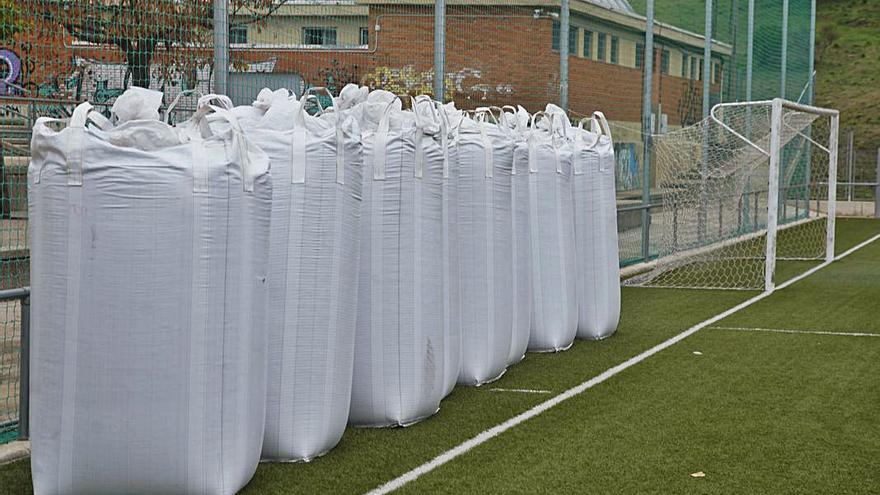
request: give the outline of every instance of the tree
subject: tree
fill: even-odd
[[[113,45],[123,53],[134,86],[149,87],[151,63],[159,48],[163,48],[166,56],[165,69],[177,66],[186,68],[210,58],[213,28],[213,0],[25,0],[47,20],[59,24],[73,37],[81,41],[102,45]],[[259,23],[286,3],[273,0],[229,0],[230,28]]]
[[[14,41],[15,35],[29,27],[30,23],[26,17],[22,8],[13,0],[0,0],[0,42],[4,43],[10,43]]]

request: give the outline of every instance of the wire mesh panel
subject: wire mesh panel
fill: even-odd
[[[313,90],[325,107],[347,82],[404,95],[428,94],[468,110],[484,106],[521,105],[533,112],[561,102],[565,93],[572,118],[583,118],[600,109],[610,120],[615,146],[621,264],[635,264],[668,252],[668,242],[661,234],[676,215],[664,205],[647,215],[640,208],[664,202],[668,166],[679,166],[662,157],[664,143],[645,151],[645,127],[672,144],[678,132],[702,120],[704,83],[708,83],[709,103],[765,99],[783,95],[792,100],[811,103],[811,0],[713,0],[709,14],[711,23],[708,82],[703,73],[706,39],[706,0],[654,1],[655,23],[652,54],[646,53],[646,0],[571,0],[566,37],[561,1],[508,2],[499,0],[448,1],[445,10],[445,49],[435,51],[435,0],[225,0],[0,0],[0,288],[28,286],[26,169],[29,158],[30,129],[38,116],[68,117],[76,103],[88,100],[106,114],[122,91],[136,85],[164,92],[164,108],[180,97],[168,120],[177,123],[189,117],[200,94],[226,92],[238,106],[253,103],[262,88],[286,88],[296,97]],[[740,218],[745,226],[761,224],[762,193],[750,193],[736,216],[723,205],[703,223],[707,232],[722,224],[722,238],[732,218]],[[814,163],[816,145],[795,137],[786,146],[786,158],[795,163]],[[793,200],[797,187],[786,193],[781,218],[799,218],[812,191]],[[650,111],[644,112],[644,76],[651,59]],[[445,61],[442,78],[434,75],[438,55]],[[560,54],[567,47],[568,74],[562,72]],[[435,79],[443,80],[444,94],[434,94]],[[215,22],[225,20],[227,26],[217,33]],[[856,177],[863,159],[855,158]],[[806,174],[805,164],[791,169]],[[691,159],[679,150],[678,159]]]
[[[0,444],[7,442],[16,438],[17,434],[19,407],[19,384],[21,338],[21,305],[20,300],[0,300]]]

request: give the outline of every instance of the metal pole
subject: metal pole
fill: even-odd
[[[725,71],[728,81],[728,90],[727,101],[740,101],[738,69],[738,0],[732,0],[732,2],[729,19],[729,23],[732,40],[731,66],[730,70]]]
[[[570,18],[570,9],[569,0],[561,0],[560,25],[560,87],[559,104],[562,109],[567,112],[569,108],[569,44]]]
[[[713,9],[712,0],[706,0],[705,9],[705,19],[704,42],[702,111],[704,120],[710,115],[711,68],[712,15]],[[700,207],[698,213],[698,238],[700,242],[704,241],[706,233],[708,202],[707,182],[708,178],[708,152],[709,140],[708,127],[703,126],[702,158],[700,190]]]
[[[789,0],[783,0],[782,26],[781,57],[781,79],[780,98],[786,98],[787,60],[788,27],[789,7]]]
[[[29,370],[30,358],[29,354],[30,340],[30,300],[29,296],[22,299],[21,305],[20,356],[20,362],[19,407],[19,417],[18,436],[19,440],[25,440],[29,438]]]
[[[816,15],[816,0],[811,0],[810,21],[809,46],[809,78],[808,82],[810,86],[807,99],[808,104],[814,104],[814,77],[815,59]]]
[[[752,86],[753,64],[754,36],[754,13],[755,7],[754,0],[749,0],[748,7],[748,20],[747,49],[746,85],[746,101],[752,101]]]
[[[445,101],[445,87],[444,83],[445,73],[445,24],[446,4],[445,0],[435,0],[434,11],[434,75],[433,86],[435,99],[442,102]]]
[[[642,209],[642,256],[644,261],[648,261],[650,254],[650,231],[651,213],[648,207],[650,203],[650,178],[651,148],[652,144],[651,132],[653,74],[653,59],[654,49],[653,45],[654,23],[654,0],[647,0],[645,43],[643,62],[644,71],[643,88],[643,98],[642,127],[643,143],[642,190],[642,205],[646,207]]]
[[[877,152],[877,157],[875,175],[875,179],[874,218],[880,218],[880,147],[878,147]]]
[[[703,66],[703,97],[702,101],[703,109],[703,118],[708,118],[710,111],[711,70],[711,57],[712,21],[712,14],[713,4],[712,0],[706,0],[705,7],[704,55]]]
[[[228,0],[213,0],[213,14],[214,28],[213,32],[214,46],[214,87],[213,92],[219,94],[227,94],[227,82],[229,62],[229,48],[228,37],[229,33],[228,14]]]
[[[853,201],[853,195],[854,169],[854,131],[850,130],[847,135],[847,183],[848,181],[847,190],[847,201]]]

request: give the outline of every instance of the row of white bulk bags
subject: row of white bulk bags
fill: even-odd
[[[478,385],[498,378],[506,370],[510,356],[514,321],[514,301],[513,228],[511,194],[511,181],[514,141],[504,127],[486,122],[467,118],[457,127],[454,143],[458,167],[458,219],[461,277],[461,312],[462,358],[459,384]],[[481,116],[492,115],[486,111]]]
[[[139,493],[234,494],[250,480],[259,461],[265,415],[267,333],[266,261],[272,189],[267,156],[247,140],[231,113],[207,107],[193,117],[206,134],[188,134],[157,120],[161,94],[139,89],[122,94],[114,106],[115,123],[90,112],[89,103],[79,104],[65,129],[55,132],[56,120],[40,118],[34,126],[28,175],[32,289],[31,344],[31,467],[36,495],[63,493],[116,494]],[[212,133],[203,119],[214,112],[229,124],[224,132]]]
[[[591,120],[591,133],[583,129],[583,119],[573,133],[574,163],[573,190],[575,237],[577,256],[578,338],[594,340],[606,338],[616,331],[620,314],[619,262],[616,205],[614,152],[609,125],[602,112],[595,112]]]
[[[529,215],[533,294],[529,351],[558,351],[571,347],[577,331],[577,308],[572,183],[572,149],[558,129],[565,129],[563,119],[554,113],[537,112],[532,117],[532,123],[523,142],[516,146],[515,162],[527,162],[529,171]],[[538,117],[547,119],[549,126],[535,125]]]
[[[447,352],[443,307],[443,179],[448,174],[443,146],[434,136],[420,136],[421,158],[417,161],[416,140],[422,130],[413,113],[401,111],[400,101],[388,92],[374,91],[364,103],[355,108],[362,128],[364,174],[357,326],[350,423],[368,426],[409,425],[435,413],[445,392]]]
[[[300,103],[288,96],[285,89],[270,95],[265,89],[253,106],[239,111],[253,115],[245,129],[252,141],[269,155],[274,182],[269,258],[269,342],[266,426],[262,458],[275,461],[308,461],[331,450],[341,438],[348,421],[354,355],[362,184],[362,154],[359,129],[355,120],[342,112],[314,117],[305,112],[307,94]]]

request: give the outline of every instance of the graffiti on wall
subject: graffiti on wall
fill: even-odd
[[[13,94],[17,93],[21,90],[20,81],[22,74],[22,62],[17,53],[10,49],[6,48],[0,48],[0,94]]]
[[[130,74],[126,63],[116,63],[81,57],[74,57],[73,66],[72,82],[77,85],[81,92],[80,97],[95,103],[106,103],[122,93],[129,86]],[[183,91],[196,90],[204,93],[210,91],[211,73],[211,68],[208,64],[185,71],[175,70],[165,70],[157,64],[150,67],[150,89],[158,90],[166,92],[166,98],[170,101]]]
[[[433,94],[433,69],[418,71],[411,65],[400,67],[393,67],[381,66],[374,69],[363,78],[363,84],[375,88],[381,88],[397,94]],[[492,84],[484,81],[482,69],[468,68],[446,73],[444,80],[446,88],[456,96],[471,99],[484,100],[492,96],[506,96],[514,93],[513,85],[504,83]]]
[[[130,85],[130,72],[126,64],[75,56],[72,60],[72,71],[63,77],[50,77],[37,85],[36,96],[44,98],[73,99],[77,101],[85,99],[93,103],[108,103],[124,92]],[[181,69],[164,67],[158,64],[151,66],[150,89],[159,90],[165,93],[166,102],[170,102],[182,92],[194,90],[203,94],[210,93],[212,82],[212,67],[207,63],[201,66],[189,69]],[[230,72],[258,73],[273,72],[277,62],[275,58],[264,61],[236,65],[230,67]]]

